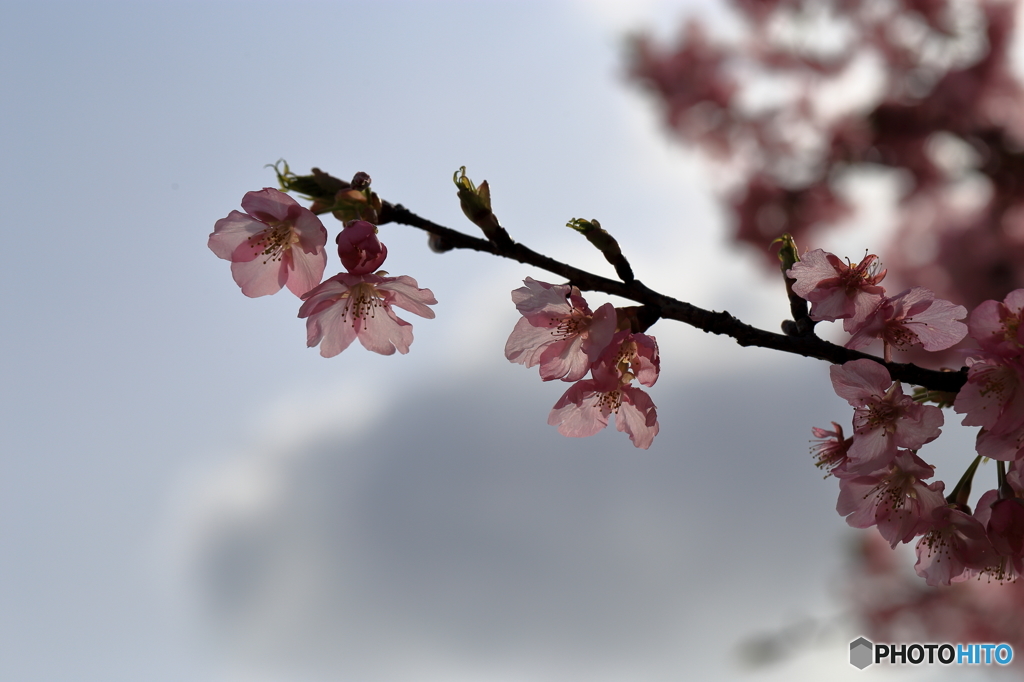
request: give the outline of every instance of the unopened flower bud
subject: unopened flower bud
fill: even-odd
[[[351,187],[360,191],[369,187],[371,183],[371,178],[367,173],[360,171],[355,174],[351,182]]]
[[[372,224],[365,221],[358,220],[350,222],[338,235],[336,241],[340,258],[344,266],[351,274],[360,275],[373,273],[380,268],[387,256],[387,247],[380,242],[377,236],[377,228]]]

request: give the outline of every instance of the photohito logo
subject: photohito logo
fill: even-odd
[[[862,670],[874,663],[879,663],[887,660],[889,664],[925,664],[989,665],[993,664],[1006,665],[1013,660],[1013,648],[1007,644],[951,644],[947,643],[875,644],[862,636],[850,643],[850,664]]]

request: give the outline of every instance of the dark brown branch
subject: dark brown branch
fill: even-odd
[[[535,266],[556,274],[585,291],[596,291],[619,296],[657,310],[660,317],[679,321],[707,332],[733,337],[740,346],[756,346],[823,360],[833,364],[840,364],[857,359],[869,359],[885,366],[894,380],[925,387],[931,390],[957,393],[966,381],[966,368],[953,372],[930,370],[908,363],[885,362],[880,358],[833,344],[814,335],[788,336],[759,329],[740,321],[727,312],[708,311],[652,290],[637,279],[627,283],[599,276],[561,262],[514,242],[500,247],[491,242],[436,224],[413,213],[399,204],[383,202],[380,223],[393,222],[417,227],[433,235],[448,248],[472,249]]]

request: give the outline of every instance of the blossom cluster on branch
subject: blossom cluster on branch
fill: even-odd
[[[616,309],[608,302],[592,312],[578,289],[570,285],[553,285],[527,278],[524,287],[513,291],[512,298],[523,317],[517,323],[506,344],[505,355],[511,361],[531,367],[537,365],[542,379],[575,382],[556,403],[547,423],[557,426],[563,435],[574,437],[589,437],[607,426],[610,414],[615,414],[616,428],[627,433],[637,448],[649,449],[658,430],[656,407],[645,391],[632,385],[634,379],[649,387],[654,385],[660,371],[660,357],[655,337],[633,331],[628,311]],[[582,379],[590,371],[591,379]]]
[[[547,422],[569,437],[586,437],[604,429],[612,418],[638,448],[649,449],[659,430],[656,406],[641,386],[653,387],[661,371],[657,340],[645,332],[660,318],[677,319],[707,331],[731,335],[743,345],[761,345],[829,360],[834,391],[854,408],[852,436],[845,437],[841,425],[814,429],[817,464],[841,482],[837,509],[855,528],[875,527],[892,546],[919,538],[917,571],[932,585],[946,584],[980,574],[999,581],[1013,580],[1024,571],[1024,353],[1024,289],[1012,293],[1002,302],[986,301],[963,324],[967,311],[918,286],[889,297],[881,283],[886,275],[873,254],[854,265],[818,248],[799,254],[792,236],[783,236],[779,253],[794,320],[783,322],[784,336],[753,330],[726,313],[711,313],[653,291],[640,284],[616,240],[595,221],[572,220],[568,223],[604,254],[623,280],[618,284],[544,257],[516,243],[492,213],[488,183],[473,184],[461,169],[454,178],[465,215],[489,237],[485,242],[423,220],[377,197],[365,172],[346,183],[315,169],[310,176],[296,176],[285,167],[277,172],[282,188],[305,194],[313,203],[309,210],[283,192],[268,188],[247,194],[241,203],[246,213],[235,211],[216,223],[208,244],[215,254],[231,262],[235,280],[247,296],[269,295],[286,286],[303,300],[298,315],[306,320],[308,346],[319,346],[323,357],[334,357],[358,339],[366,349],[385,355],[408,352],[413,339],[411,325],[393,312],[395,307],[432,319],[434,296],[408,276],[392,277],[380,269],[389,254],[374,224],[398,220],[426,229],[433,249],[475,248],[570,275],[568,284],[554,284],[527,277],[511,296],[521,316],[504,346],[507,360],[537,369],[542,380],[572,384],[552,408]],[[948,496],[943,481],[925,482],[935,471],[917,452],[939,436],[944,419],[941,409],[929,401],[965,414],[964,424],[981,427],[977,441],[978,457]],[[892,351],[918,348],[934,353],[955,346],[968,334],[981,347],[971,352],[964,372],[931,372],[893,362]],[[998,459],[998,487],[982,495],[973,513],[968,503],[973,478],[981,457]],[[333,214],[344,224],[335,241],[344,271],[325,280],[327,232],[314,211]],[[584,288],[627,296],[642,305],[618,307],[606,302],[593,311],[581,292]],[[851,339],[842,348],[816,336],[816,323],[841,320]],[[884,357],[866,355],[858,349],[881,343]],[[903,393],[903,380],[923,386],[911,395]]]
[[[434,313],[428,306],[437,302],[430,290],[419,288],[415,280],[407,276],[391,277],[383,270],[373,272],[384,263],[388,251],[377,237],[377,228],[366,220],[346,220],[336,240],[339,256],[347,271],[321,282],[327,261],[326,249],[327,231],[316,214],[300,205],[287,194],[272,188],[246,193],[241,203],[246,213],[235,211],[217,222],[208,242],[209,248],[219,257],[231,262],[232,275],[245,296],[256,297],[277,293],[284,285],[303,300],[297,316],[307,319],[307,344],[311,347],[319,345],[321,356],[332,357],[343,351],[356,339],[367,349],[381,354],[408,353],[413,337],[411,324],[398,317],[392,309],[396,306],[426,318],[434,318]]]
[[[986,301],[972,312],[966,325],[960,322],[967,310],[935,298],[933,293],[920,287],[887,298],[872,254],[856,266],[845,264],[832,254],[815,249],[788,270],[793,292],[814,303],[808,315],[815,321],[844,319],[844,329],[853,336],[847,346],[860,347],[880,338],[888,360],[893,347],[903,349],[921,345],[927,351],[942,351],[960,342],[968,333],[981,347],[970,351],[966,386],[954,396],[921,392],[911,398],[879,363],[864,358],[830,368],[834,391],[854,408],[852,436],[845,438],[842,427],[833,421],[833,429],[813,428],[817,442],[812,449],[820,467],[839,480],[840,494],[836,509],[855,528],[876,528],[892,547],[918,538],[916,571],[931,585],[947,585],[981,575],[1000,582],[1015,580],[1024,570],[1024,483],[1021,479],[1024,451],[1024,340],[1021,324],[1024,290],[1013,291],[1004,302]],[[944,418],[939,406],[921,404],[932,399],[965,415],[963,424],[982,427],[977,438],[978,455],[948,497],[942,480],[927,483],[935,469],[917,454],[921,448],[939,437]],[[968,504],[973,478],[982,457],[998,460],[998,487],[982,494],[973,512]]]

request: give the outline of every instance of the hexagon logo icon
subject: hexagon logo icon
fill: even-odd
[[[850,664],[862,670],[873,663],[873,643],[862,636],[850,643]]]

